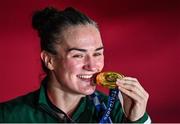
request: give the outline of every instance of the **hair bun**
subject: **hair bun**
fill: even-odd
[[[52,24],[53,20],[57,20],[55,18],[59,17],[58,16],[59,11],[56,9],[52,7],[46,7],[45,9],[38,11],[35,12],[32,18],[32,24],[33,28],[39,31],[40,32],[48,27],[48,25]]]

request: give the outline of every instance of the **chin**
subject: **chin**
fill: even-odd
[[[94,92],[96,88],[96,86],[92,86],[84,88],[81,90],[84,95],[91,95],[93,92],[94,94]]]

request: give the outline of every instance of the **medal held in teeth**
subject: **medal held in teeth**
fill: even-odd
[[[121,74],[116,72],[102,72],[98,74],[97,74],[96,78],[96,82],[97,84],[110,89],[115,89],[117,85],[116,84],[117,79],[121,79],[125,76]]]

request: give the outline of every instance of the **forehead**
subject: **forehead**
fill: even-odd
[[[93,25],[89,24],[85,25],[72,26],[67,28],[62,32],[63,39],[61,40],[63,40],[61,46],[67,49],[72,48],[79,48],[88,49],[92,49],[92,50],[103,46],[99,30]]]

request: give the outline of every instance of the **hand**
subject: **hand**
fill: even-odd
[[[122,79],[118,79],[116,83],[118,87],[119,90],[121,91],[123,99],[123,107],[126,117],[131,121],[135,121],[141,118],[144,114],[146,110],[147,103],[149,96],[149,95],[140,84],[136,78],[129,77],[125,77]]]

